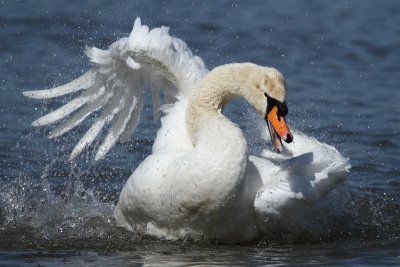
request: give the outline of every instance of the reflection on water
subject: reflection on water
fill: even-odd
[[[203,264],[237,265],[318,263],[328,265],[396,264],[399,260],[400,178],[399,162],[400,98],[398,73],[400,62],[399,46],[400,42],[400,6],[394,1],[365,2],[361,1],[329,2],[312,1],[300,2],[215,2],[212,7],[208,2],[147,2],[102,1],[66,4],[57,1],[0,2],[0,56],[1,62],[0,97],[0,248],[0,264],[9,265],[63,264],[76,265],[155,265],[168,262],[172,265]],[[306,214],[306,220],[285,230],[267,235],[259,243],[236,246],[220,246],[211,240],[172,242],[154,240],[115,228],[112,213],[122,186],[133,170],[149,153],[159,122],[152,121],[151,100],[147,99],[139,130],[128,144],[117,146],[104,161],[94,164],[90,150],[76,163],[66,163],[66,156],[89,124],[60,140],[50,141],[44,138],[51,129],[33,129],[28,125],[48,109],[53,109],[65,101],[33,102],[22,97],[21,91],[49,87],[69,81],[90,67],[82,52],[85,44],[105,47],[116,39],[128,35],[135,16],[141,16],[143,23],[151,26],[168,25],[171,33],[183,39],[212,68],[223,63],[248,61],[276,67],[286,76],[288,88],[289,124],[334,146],[351,159],[352,169],[346,181]],[[228,108],[229,116],[242,127],[250,142],[254,125],[249,124],[247,106],[241,101]],[[266,144],[253,144],[253,151]]]
[[[190,266],[208,266],[213,265],[236,266],[242,265],[251,266],[258,266],[262,265],[275,266],[285,264],[285,266],[298,266],[304,264],[314,264],[320,266],[369,266],[374,265],[378,266],[387,265],[398,266],[400,254],[399,244],[391,244],[379,243],[366,246],[362,243],[349,246],[349,244],[309,246],[310,245],[273,247],[247,246],[226,246],[207,244],[196,244],[184,242],[175,243],[155,241],[144,244],[139,243],[128,251],[121,252],[110,250],[97,251],[79,250],[68,251],[62,250],[54,251],[50,250],[0,250],[0,264],[7,263],[7,264],[34,265],[100,266]]]

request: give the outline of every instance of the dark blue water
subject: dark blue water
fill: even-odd
[[[400,82],[400,4],[396,1],[266,1],[247,2],[229,1],[180,2],[148,1],[136,3],[129,1],[0,1],[0,10],[0,265],[119,265],[166,264],[177,265],[200,264],[251,265],[278,264],[347,265],[400,265]],[[133,170],[149,153],[159,123],[152,119],[151,100],[147,101],[139,130],[127,145],[117,145],[105,160],[95,164],[90,160],[94,151],[89,151],[76,164],[65,161],[77,139],[89,124],[57,141],[49,141],[45,137],[51,128],[35,129],[29,125],[37,117],[67,101],[63,99],[46,102],[28,100],[22,96],[22,91],[45,88],[64,83],[81,74],[91,66],[81,52],[86,44],[105,48],[116,39],[129,35],[135,16],[140,16],[143,23],[153,27],[164,25],[171,26],[170,33],[182,39],[212,68],[224,63],[248,61],[277,68],[286,76],[288,89],[289,123],[296,128],[335,146],[350,160],[353,167],[347,179],[311,210],[307,222],[265,237],[259,244],[224,246],[208,242],[169,242],[156,240],[115,229],[112,212],[122,186]],[[245,124],[247,114],[244,103],[230,107],[230,116],[234,121]]]

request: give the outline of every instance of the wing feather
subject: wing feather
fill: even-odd
[[[152,95],[154,117],[158,120],[160,113],[160,107],[165,103],[175,103],[180,95],[184,98],[188,96],[194,84],[205,75],[208,71],[203,61],[198,57],[194,55],[183,41],[168,34],[169,28],[164,26],[150,30],[137,17],[129,37],[119,39],[104,50],[94,47],[86,47],[84,52],[95,66],[85,74],[65,85],[45,90],[25,91],[24,95],[31,98],[42,99],[57,97],[84,90],[81,94],[56,110],[34,121],[32,126],[43,126],[61,121],[60,125],[51,131],[49,138],[59,137],[76,127],[95,112],[101,113],[98,117],[72,150],[70,159],[74,159],[100,135],[105,127],[110,126],[95,155],[95,161],[103,158],[110,149],[118,142],[126,142],[135,130],[139,122],[140,114],[144,105],[144,91],[150,87]]]
[[[89,101],[93,101],[100,97],[105,91],[103,86],[99,89],[93,86],[83,93],[78,97],[72,100],[66,104],[54,111],[36,120],[32,124],[32,126],[41,126],[49,124],[56,122],[65,117],[69,115],[81,107]]]
[[[102,159],[105,155],[115,144],[118,140],[121,135],[125,130],[126,127],[133,112],[137,107],[137,99],[132,90],[126,90],[126,97],[127,101],[124,106],[122,110],[118,114],[117,119],[114,120],[110,129],[107,135],[98,149],[96,154],[95,159],[96,160]]]
[[[94,83],[96,74],[96,69],[91,69],[83,75],[72,81],[64,85],[57,87],[45,90],[23,91],[23,95],[30,98],[39,99],[47,99],[61,96],[79,91],[85,89],[89,87]]]
[[[135,130],[139,122],[141,111],[143,109],[144,103],[144,99],[143,97],[139,97],[135,99],[137,100],[136,104],[136,107],[132,112],[123,132],[121,134],[119,141],[123,143],[127,142]]]
[[[61,124],[55,129],[51,131],[49,138],[55,138],[61,136],[67,132],[71,130],[77,126],[87,118],[88,116],[102,108],[104,105],[112,95],[111,93],[107,93],[101,96],[101,98],[97,99],[91,103],[86,104],[83,108],[76,113]]]
[[[70,160],[72,160],[82,152],[84,148],[90,145],[94,140],[100,133],[103,128],[107,125],[122,108],[125,102],[123,98],[121,98],[119,94],[115,94],[117,95],[112,96],[111,100],[107,104],[99,118],[95,122],[80,140],[71,153]]]

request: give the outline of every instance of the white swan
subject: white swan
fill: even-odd
[[[291,222],[307,203],[318,200],[344,178],[350,167],[348,161],[333,147],[319,142],[298,132],[291,133],[287,127],[284,118],[287,112],[285,101],[285,83],[283,77],[277,70],[248,63],[223,65],[209,72],[200,58],[193,55],[184,42],[169,35],[166,26],[150,30],[136,19],[130,36],[116,41],[106,50],[87,48],[86,53],[94,64],[93,68],[82,76],[66,85],[46,90],[23,92],[26,96],[39,99],[57,97],[83,90],[79,96],[60,108],[34,121],[31,125],[40,126],[57,122],[63,119],[62,123],[50,133],[50,138],[59,137],[78,125],[93,112],[102,110],[101,114],[72,151],[69,159],[73,159],[91,144],[105,126],[111,125],[95,156],[95,160],[101,159],[117,141],[125,142],[136,128],[143,105],[144,91],[150,85],[153,95],[153,107],[156,118],[160,109],[166,114],[161,119],[162,125],[153,144],[153,154],[147,157],[133,173],[122,190],[115,212],[116,224],[128,229],[170,239],[208,237],[227,242],[252,241],[276,227]],[[265,149],[259,157],[248,155],[246,141],[241,130],[221,113],[225,104],[233,98],[243,96],[267,121],[275,150],[281,154]],[[165,98],[166,105],[160,106],[160,89]],[[294,143],[282,145],[281,138],[289,143],[294,139]]]

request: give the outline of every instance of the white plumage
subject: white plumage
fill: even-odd
[[[71,152],[70,159],[74,159],[97,138],[104,128],[109,129],[96,153],[95,160],[102,159],[117,141],[125,142],[136,128],[143,105],[145,88],[151,88],[154,112],[156,119],[161,109],[165,115],[161,119],[162,126],[159,130],[153,146],[153,153],[140,164],[129,179],[121,193],[115,212],[117,225],[156,236],[173,239],[182,238],[213,237],[226,242],[251,241],[280,224],[285,224],[295,219],[289,210],[295,206],[298,211],[305,208],[305,203],[318,200],[344,178],[350,166],[336,149],[298,132],[294,133],[295,143],[284,145],[286,153],[282,155],[265,149],[260,156],[248,156],[247,143],[240,129],[221,114],[224,105],[233,97],[243,96],[264,116],[266,104],[264,93],[283,99],[286,92],[278,86],[282,79],[276,70],[249,64],[234,64],[223,66],[209,72],[201,59],[193,54],[183,41],[169,35],[167,26],[150,30],[136,19],[130,35],[115,42],[106,50],[87,48],[86,53],[95,66],[87,73],[66,85],[46,90],[23,92],[26,96],[38,99],[51,98],[82,91],[80,95],[58,109],[34,121],[32,126],[41,126],[62,121],[51,133],[49,137],[54,138],[61,136],[78,125],[95,111],[102,112]],[[167,103],[161,104],[160,92]]]
[[[154,113],[158,114],[160,105],[159,92],[162,88],[166,101],[173,102],[179,93],[187,97],[192,86],[208,72],[202,60],[198,57],[193,55],[184,42],[169,35],[167,27],[156,28],[150,31],[148,27],[141,24],[140,19],[136,18],[132,32],[129,37],[120,39],[111,45],[108,50],[87,47],[85,53],[95,65],[91,70],[75,80],[65,85],[46,90],[30,91],[23,92],[25,96],[38,99],[46,99],[65,95],[83,90],[81,95],[54,111],[34,121],[32,126],[41,126],[51,124],[68,117],[62,124],[51,132],[50,138],[58,137],[74,128],[95,111],[104,109],[101,115],[74,148],[69,158],[72,160],[91,144],[105,126],[112,122],[111,128],[98,149],[95,159],[100,160],[117,141],[126,141],[136,128],[143,105],[144,97],[144,90],[151,84],[154,102]],[[73,116],[67,117],[76,111]]]

